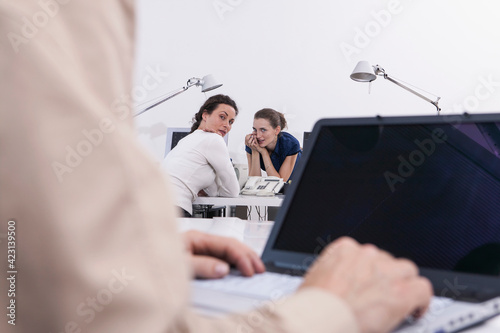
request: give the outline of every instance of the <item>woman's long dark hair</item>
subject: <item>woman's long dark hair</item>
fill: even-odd
[[[205,102],[200,108],[198,112],[195,115],[192,120],[193,124],[191,128],[191,133],[197,130],[202,120],[202,116],[205,111],[210,114],[221,104],[225,104],[231,106],[235,111],[237,117],[238,113],[238,109],[236,103],[230,97],[226,95],[219,94],[209,97]]]

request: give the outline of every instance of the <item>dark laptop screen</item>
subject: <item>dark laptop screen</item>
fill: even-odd
[[[367,125],[363,126],[342,125],[325,125],[318,127],[308,159],[304,161],[301,177],[294,186],[293,196],[281,218],[283,222],[272,249],[305,253],[319,253],[326,244],[341,236],[348,235],[363,243],[372,243],[398,256],[411,259],[422,267],[500,275],[500,131],[497,123],[464,123],[445,123]]]

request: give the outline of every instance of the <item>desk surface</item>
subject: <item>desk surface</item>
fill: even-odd
[[[213,234],[235,238],[245,243],[260,255],[264,248],[268,237],[273,225],[273,222],[252,221],[242,220],[234,218],[213,218],[215,219],[181,218],[178,221],[180,231],[185,231],[194,229]],[[500,316],[498,316],[480,326],[463,331],[466,333],[487,333],[500,332]]]
[[[214,205],[237,206],[261,206],[276,207],[280,207],[284,199],[284,195],[278,195],[266,197],[264,196],[255,196],[241,195],[235,198],[225,197],[198,197],[192,204],[209,205]]]

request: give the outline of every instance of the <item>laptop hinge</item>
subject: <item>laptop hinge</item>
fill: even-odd
[[[276,261],[274,262],[269,262],[265,264],[268,271],[274,272],[291,275],[297,276],[301,276],[304,275],[308,268],[308,267],[300,265],[287,263],[283,262]]]

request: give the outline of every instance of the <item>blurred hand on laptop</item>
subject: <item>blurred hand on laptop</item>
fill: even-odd
[[[412,261],[397,258],[371,244],[361,245],[351,238],[343,237],[326,247],[307,273],[303,283],[299,289],[310,287],[320,288],[337,296],[344,300],[352,310],[362,332],[388,332],[410,315],[420,318],[428,308],[432,295],[432,286],[428,280],[418,275],[418,268]],[[236,239],[208,234],[193,230],[184,233],[184,240],[189,254],[194,276],[198,278],[221,278],[229,273],[229,263],[237,267],[245,277],[266,271],[265,266],[254,251]]]
[[[388,253],[371,244],[361,245],[351,238],[344,237],[335,241],[323,250],[321,254],[306,274],[304,282],[300,288],[313,287],[319,287],[345,300],[353,311],[359,325],[361,332],[387,332],[394,328],[409,315],[419,317],[423,315],[428,307],[433,293],[430,281],[418,275],[418,267],[412,262],[405,259],[397,259]]]

